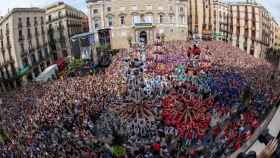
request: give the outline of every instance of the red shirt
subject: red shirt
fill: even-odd
[[[192,51],[192,53],[195,55],[200,55],[201,51],[200,49],[196,47],[197,48],[193,48]]]
[[[160,147],[161,149],[160,144],[156,143],[157,144],[153,144],[153,149],[156,151],[160,151]]]

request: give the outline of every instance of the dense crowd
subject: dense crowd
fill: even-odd
[[[2,102],[0,110],[0,157],[102,157],[106,158],[115,157],[126,157],[130,158],[139,157],[149,158],[166,157],[226,157],[241,147],[243,143],[247,141],[256,129],[266,117],[274,103],[279,99],[280,90],[279,75],[270,64],[263,60],[255,58],[236,48],[222,42],[203,42],[195,47],[190,43],[183,41],[165,42],[161,47],[147,46],[141,50],[139,46],[135,46],[127,51],[123,50],[115,56],[111,65],[105,72],[91,76],[67,78],[60,80],[43,83],[32,83],[23,88],[1,95]],[[126,67],[124,59],[141,58],[144,63],[145,96],[140,105],[132,103],[127,96],[128,87],[124,75]]]

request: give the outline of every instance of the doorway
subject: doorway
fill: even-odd
[[[140,38],[139,36],[140,42],[144,42],[142,43],[147,44],[147,32],[145,31],[141,31],[140,34]]]

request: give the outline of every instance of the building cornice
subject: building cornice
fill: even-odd
[[[14,8],[6,15],[1,19],[0,20],[0,25],[5,21],[12,15],[16,13],[27,12],[38,12],[45,13],[46,11],[47,10],[40,8],[34,7],[32,8]]]

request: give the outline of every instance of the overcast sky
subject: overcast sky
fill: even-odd
[[[11,9],[15,7],[31,7],[29,6],[38,7],[44,7],[54,2],[57,2],[57,0],[0,0],[0,15],[4,15],[8,12],[8,8]],[[262,4],[270,11],[273,16],[277,21],[280,25],[280,0],[255,0],[258,2]],[[67,3],[73,6],[74,7],[78,8],[86,13],[87,13],[86,4],[85,0],[63,0]],[[229,0],[232,1],[237,1],[235,0]],[[237,0],[239,1],[241,0]]]

